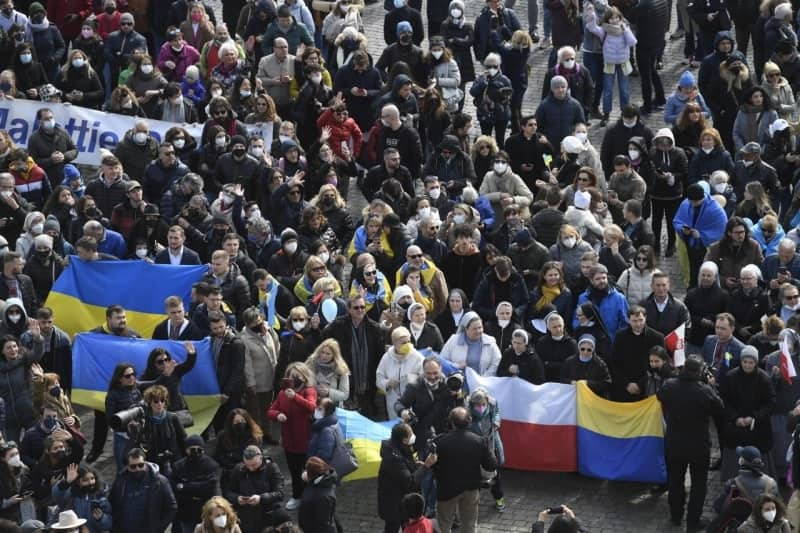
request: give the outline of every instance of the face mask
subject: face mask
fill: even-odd
[[[483,415],[486,410],[486,406],[484,405],[475,405],[474,408],[475,412],[481,415]]]
[[[463,224],[465,221],[465,215],[461,214],[457,214],[453,217],[455,225],[456,224]]]
[[[727,187],[727,183],[725,182],[724,182],[714,185],[714,188],[715,192],[720,193],[724,193]]]
[[[400,36],[399,40],[400,44],[407,45],[411,44],[412,39],[411,35],[407,34],[404,34]]]
[[[428,194],[432,200],[436,200],[440,197],[441,193],[441,189],[440,188],[436,188],[428,191]]]
[[[262,158],[263,154],[263,148],[259,147],[252,147],[250,150],[250,154],[259,159]]]
[[[317,420],[324,418],[324,413],[318,410],[315,410],[314,415],[314,419]]]
[[[493,77],[497,75],[499,71],[499,69],[495,67],[488,67],[487,69],[487,73],[489,77]]]
[[[640,151],[638,150],[628,150],[628,154],[631,161],[634,161],[639,159],[640,155]]]
[[[428,387],[432,389],[437,389],[440,384],[440,380],[436,379],[432,381],[425,378],[425,382]]]
[[[148,75],[152,73],[153,71],[153,66],[149,64],[143,64],[145,65],[141,65],[141,72],[144,74]]]
[[[18,313],[10,313],[6,316],[11,322],[15,324],[19,322],[22,318],[22,314]]]
[[[408,437],[407,442],[408,446],[412,446],[415,444],[416,440],[416,435],[413,433]]]
[[[284,245],[284,250],[290,254],[294,254],[297,249],[297,243],[293,241],[288,243]]]
[[[8,460],[8,464],[13,468],[18,468],[22,466],[22,464],[23,464],[19,455],[14,456]]]
[[[43,232],[43,223],[36,223],[38,224],[34,224],[31,228],[32,233],[37,234],[42,234]]]
[[[770,523],[773,523],[776,517],[777,512],[776,510],[772,510],[770,511],[765,511],[761,514],[765,520]]]
[[[404,4],[404,0],[393,0],[393,4],[395,8],[399,8],[403,6]]]
[[[241,433],[247,432],[246,431],[248,426],[247,422],[238,422],[233,425],[236,432]]]
[[[507,163],[503,162],[496,162],[493,166],[494,172],[501,175],[505,173],[508,167]]]
[[[240,97],[243,98],[247,98],[251,96],[251,91],[243,90],[241,91],[240,92]]]
[[[133,106],[133,102],[130,100],[126,100],[122,102],[121,107],[125,109],[131,109]]]
[[[57,423],[57,419],[54,417],[46,417],[43,421],[43,425],[47,430],[51,430],[56,427]]]
[[[174,139],[172,142],[174,147],[179,150],[184,148],[185,144],[185,140],[183,139]]]
[[[146,143],[148,135],[144,132],[136,132],[133,137],[135,142],[140,145],[144,145]]]
[[[575,246],[576,242],[576,238],[572,237],[570,237],[562,240],[562,242],[563,246],[569,249],[573,248]]]
[[[623,123],[626,128],[632,128],[636,126],[637,122],[637,120],[629,121],[623,119]]]
[[[439,50],[435,50],[437,51],[431,51],[431,55],[437,60],[441,58],[443,54],[443,51]]]
[[[112,15],[116,10],[117,9],[113,6],[106,6],[104,10],[106,14]]]
[[[211,92],[212,97],[216,98],[221,96],[222,94],[222,93],[221,89],[213,89]]]
[[[498,319],[498,324],[501,328],[505,328],[506,327],[510,324],[510,320],[506,319]]]
[[[587,139],[587,133],[585,132],[577,132],[573,135],[577,138],[582,142],[585,142]]]
[[[227,524],[227,516],[225,515],[220,515],[213,519],[213,522],[214,526],[221,528],[225,528]]]
[[[455,19],[460,19],[462,15],[462,11],[459,9],[452,9],[450,12],[452,18]]]
[[[93,35],[93,30],[89,29],[84,29],[81,31],[81,35],[84,39],[88,39],[92,37]]]
[[[51,251],[52,250],[37,250],[36,253],[37,257],[44,261],[45,260],[49,258]]]
[[[743,161],[743,165],[746,167],[749,167],[753,165],[755,161],[745,161],[747,160]]]
[[[141,259],[147,256],[148,251],[147,248],[137,248],[135,252],[136,256]]]
[[[328,252],[324,252],[324,253],[319,254],[320,259],[325,263],[327,264],[330,258],[330,254]]]
[[[585,362],[589,362],[592,358],[592,356],[590,355],[584,355],[582,352],[579,356],[580,361]]]
[[[403,343],[400,347],[396,348],[396,352],[401,355],[408,355],[410,352],[412,348],[412,344],[409,342],[405,342],[407,343]]]
[[[307,322],[305,321],[292,321],[292,327],[294,331],[298,332],[303,330],[306,326]]]
[[[61,388],[59,385],[55,385],[49,389],[49,393],[52,397],[56,398],[60,397],[61,393]]]
[[[322,76],[319,72],[315,74],[311,75],[309,79],[313,84],[318,85],[320,84],[322,80]]]
[[[279,136],[279,140],[283,143],[290,140],[294,140],[291,137],[286,135],[280,134]]]
[[[563,65],[566,69],[571,70],[575,67],[575,60],[573,59],[571,59],[564,62]]]
[[[298,377],[294,377],[293,379],[292,377],[293,387],[295,390],[300,389],[304,384],[302,380]]]
[[[72,66],[76,68],[82,68],[85,64],[85,60],[82,58],[76,58],[72,60]]]
[[[710,148],[702,147],[702,151],[707,154],[710,154],[713,150],[715,148]]]
[[[191,14],[191,20],[194,22],[200,22],[202,19],[202,14],[200,13],[195,13]]]
[[[246,152],[245,148],[237,148],[231,151],[237,158],[240,158],[244,156]]]
[[[13,195],[13,191],[2,191],[0,194],[1,195],[6,198],[8,198],[12,196]]]
[[[32,55],[30,54],[21,54],[20,56],[20,60],[23,64],[27,64],[31,63],[32,59]]]
[[[221,148],[225,146],[227,141],[226,137],[219,137],[215,138],[215,144],[216,146]]]
[[[420,218],[425,218],[429,216],[430,214],[430,208],[428,207],[423,207],[425,208],[420,208],[418,211]]]

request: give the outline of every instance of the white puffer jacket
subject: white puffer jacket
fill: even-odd
[[[626,296],[629,306],[634,305],[639,305],[641,301],[648,297],[652,291],[651,286],[652,275],[660,270],[656,269],[642,272],[642,271],[634,267],[625,270],[620,276],[617,282],[617,286]]]
[[[376,386],[385,391],[385,397],[387,408],[387,412],[390,418],[397,418],[394,409],[394,404],[401,397],[409,383],[415,383],[423,373],[422,365],[424,358],[415,348],[404,357],[399,357],[393,346],[382,356],[376,371]],[[387,390],[389,380],[399,381],[399,387]]]

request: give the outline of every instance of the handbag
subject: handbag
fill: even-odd
[[[335,445],[330,465],[336,472],[339,480],[353,472],[359,467],[358,461],[353,450],[352,443],[344,441],[337,427],[335,434]]]
[[[193,427],[194,423],[193,418],[191,412],[187,409],[182,410],[175,411],[175,412],[183,428]]]

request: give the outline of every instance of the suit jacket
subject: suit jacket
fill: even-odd
[[[203,331],[191,320],[187,319],[182,327],[177,339],[182,341],[189,340],[200,340],[204,338]],[[154,328],[152,336],[154,340],[169,340],[169,319],[165,319]]]
[[[719,369],[715,370],[714,375],[718,383],[722,380],[729,371],[739,366],[740,362],[740,354],[745,345],[742,341],[735,337],[732,337],[727,346],[726,353],[730,353],[732,357],[730,360],[724,360]],[[717,335],[708,335],[704,341],[701,353],[705,361],[708,365],[712,365],[718,341]]]
[[[199,254],[185,246],[184,245],[180,265],[201,265]],[[155,255],[155,264],[170,264],[169,249],[167,248]]]

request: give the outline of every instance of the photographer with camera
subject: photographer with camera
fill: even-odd
[[[549,532],[568,533],[579,533],[583,530],[573,511],[564,504],[558,506],[545,509],[538,514],[537,520],[532,526],[531,533],[544,533],[545,529],[545,522],[549,516],[556,516],[547,531]]]
[[[128,422],[126,426],[128,431],[130,448],[141,448],[145,451],[147,461],[158,465],[162,475],[169,478],[172,468],[172,463],[182,457],[186,446],[186,433],[177,415],[167,410],[169,399],[169,394],[165,386],[155,385],[146,390],[144,394],[144,411],[142,415]]]
[[[129,448],[128,444],[127,423],[143,413],[143,408],[139,405],[142,401],[142,395],[139,384],[136,379],[136,371],[132,364],[123,361],[115,367],[109,386],[105,401],[105,417],[114,429],[113,438],[113,452],[118,474],[124,469],[125,455]],[[135,405],[136,409],[128,416],[121,416]],[[124,424],[114,427],[115,420]],[[91,462],[89,457],[87,462]]]
[[[461,392],[463,381],[463,375],[456,373],[445,380],[440,361],[436,356],[430,356],[423,361],[423,380],[408,384],[402,396],[394,405],[395,411],[405,423],[410,425],[415,435],[415,448],[421,460],[425,460],[430,453],[435,453],[435,444],[431,439],[445,430],[448,416],[452,409],[463,405],[464,401]],[[436,487],[432,476],[428,472],[422,479],[423,493],[426,499],[426,509],[429,516],[435,515],[436,503]]]

